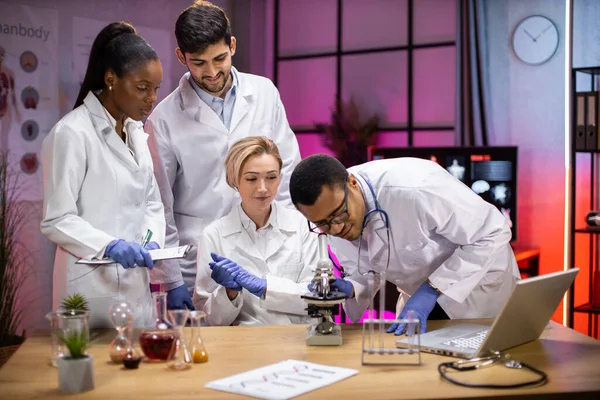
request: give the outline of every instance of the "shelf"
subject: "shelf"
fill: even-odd
[[[596,75],[600,75],[600,67],[585,67],[581,68],[573,68],[573,72],[578,72],[592,74]]]
[[[324,124],[312,125],[299,125],[291,126],[292,131],[296,134],[313,133],[321,133],[325,132],[325,126],[330,123],[322,123]],[[433,125],[427,126],[417,126],[412,127],[413,132],[424,131],[452,131],[456,128],[453,126],[437,126]],[[408,126],[404,124],[393,126],[382,126],[377,128],[377,133],[394,132],[401,132],[406,133],[408,130]]]
[[[588,303],[583,305],[575,307],[572,309],[576,312],[580,312],[594,314],[600,314],[600,307],[594,307],[590,304],[592,303]]]
[[[600,234],[600,227],[593,227],[595,228],[589,227],[585,227],[587,228],[581,228],[575,229],[575,232],[578,233],[599,234]]]
[[[575,153],[590,154],[595,154],[600,153],[600,149],[596,150],[575,150]]]

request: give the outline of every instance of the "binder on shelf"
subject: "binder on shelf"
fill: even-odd
[[[587,92],[586,97],[586,151],[595,151],[599,149],[598,142],[597,116],[598,98],[598,92]]]
[[[585,110],[587,102],[586,93],[576,93],[576,112],[575,149],[577,151],[582,151],[586,150],[586,121]]]

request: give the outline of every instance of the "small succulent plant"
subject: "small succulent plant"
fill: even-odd
[[[89,305],[87,300],[84,295],[77,293],[73,293],[75,294],[70,295],[63,299],[61,306],[65,310],[89,311]]]
[[[76,359],[85,357],[85,351],[88,345],[88,335],[86,331],[72,331],[63,336],[60,337],[61,340],[69,350],[70,356],[71,358]]]

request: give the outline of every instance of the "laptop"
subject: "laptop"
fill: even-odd
[[[517,281],[516,286],[511,295],[491,326],[463,323],[441,329],[428,332],[420,336],[420,350],[428,352],[462,358],[471,358],[483,356],[495,351],[502,351],[539,338],[562,299],[566,291],[572,284],[579,269],[575,268],[569,270],[552,273]],[[397,340],[396,346],[400,348],[406,347],[410,343],[414,345],[411,338]]]

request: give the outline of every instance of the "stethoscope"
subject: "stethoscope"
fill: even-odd
[[[378,272],[373,269],[370,269],[365,272],[361,272],[360,267],[362,241],[364,231],[367,226],[373,219],[372,217],[378,214],[383,219],[386,230],[387,242],[387,256],[385,272],[388,270],[390,261],[390,228],[389,217],[386,211],[380,208],[374,189],[368,180],[362,175],[358,174],[366,184],[373,198],[375,207],[367,212],[364,217],[364,218],[359,239],[357,269],[357,273],[362,276],[365,276],[371,274],[379,274],[382,272]],[[337,266],[336,263],[332,263],[340,273],[343,279],[344,278],[351,275],[346,272],[342,266]]]

